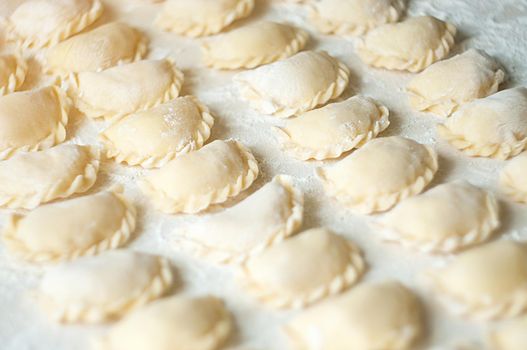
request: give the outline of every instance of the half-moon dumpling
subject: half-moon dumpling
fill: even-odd
[[[34,208],[40,204],[60,198],[65,198],[75,193],[82,193],[92,187],[96,180],[99,167],[99,151],[89,146],[83,146],[71,144],[64,144],[38,152],[20,153],[7,160],[0,161],[0,206],[7,208],[22,208],[29,209]]]
[[[345,152],[360,147],[386,129],[389,124],[389,112],[387,108],[378,104],[371,98],[360,96],[354,96],[342,102],[329,104],[321,108],[306,112],[295,118],[287,120],[284,128],[277,128],[282,140],[282,148],[297,158],[302,160],[315,159],[319,160],[339,157]]]
[[[190,297],[175,296],[154,302],[132,313],[115,325],[100,343],[98,349],[103,350],[187,350],[191,349],[200,350],[218,350],[229,337],[233,329],[232,319],[222,300],[212,296]]]
[[[243,99],[247,100],[253,108],[264,114],[270,114],[279,117],[289,117],[296,113],[303,112],[311,109],[341,95],[347,86],[349,81],[350,70],[340,61],[324,52],[304,51],[286,59],[245,72],[240,73],[234,77]]]
[[[201,148],[209,137],[214,120],[206,106],[201,103],[193,96],[180,97],[151,109],[135,113],[127,116],[114,123],[101,133],[100,136],[107,149],[107,156],[130,165],[140,165],[145,168],[160,167],[178,156]]]
[[[143,58],[147,50],[147,41],[144,35],[136,29],[124,23],[112,22],[85,33],[80,34],[68,39],[49,49],[46,56],[46,61],[47,69],[54,73],[64,74],[74,72],[76,73],[86,71],[99,71],[123,63],[133,62]]]
[[[524,350],[527,343],[527,316],[525,316],[512,320],[500,326],[496,329],[491,331],[488,337],[488,341],[489,349],[498,350]]]
[[[371,140],[358,150],[332,166],[317,169],[317,175],[321,180],[327,193],[349,208],[364,214],[368,214],[388,210],[400,201],[408,197],[418,194],[430,183],[438,168],[437,154],[431,147],[420,144],[412,140],[397,136]]]
[[[289,25],[268,21],[261,21],[234,29],[224,34],[219,35],[206,41],[202,44],[202,48],[205,64],[210,67],[218,69],[228,69],[251,68],[283,59],[291,56],[301,50],[305,45],[309,37],[306,31]]]
[[[25,59],[18,55],[9,54],[11,55],[4,55],[0,56],[0,96],[2,96],[13,92],[20,88],[25,80],[28,69],[28,65]]]
[[[324,228],[314,228],[298,234],[250,258],[242,267],[242,273],[244,278],[242,282],[251,294],[263,302],[278,308],[301,308],[327,297],[341,292],[356,283],[365,270],[365,263],[358,248],[344,238]]]
[[[22,3],[7,20],[7,34],[10,39],[20,41],[24,47],[37,47],[52,46],[65,39],[81,31],[97,20],[101,15],[103,11],[103,6],[100,0],[30,0]]]
[[[51,147],[65,140],[66,134],[65,127],[67,123],[70,104],[64,92],[55,86],[49,86],[41,89],[13,93],[0,98],[0,159],[5,159],[20,151],[36,151]]]
[[[405,350],[412,349],[424,334],[424,314],[422,306],[417,297],[413,292],[398,282],[394,281],[361,284],[342,295],[314,306],[299,314],[285,326],[285,330],[294,349],[316,350],[321,349],[341,350],[360,349]]]
[[[255,4],[255,0],[167,0],[156,19],[156,23],[161,29],[192,37],[204,36],[218,33],[223,29],[238,19],[246,17],[252,12]]]
[[[383,237],[388,240],[398,242],[425,252],[448,253],[480,243],[488,239],[499,224],[497,201],[492,194],[465,181],[461,181],[440,185],[423,194],[406,199],[377,222],[382,230]]]
[[[310,13],[310,19],[317,29],[326,34],[351,35],[361,35],[374,28],[386,23],[398,22],[404,9],[404,1],[400,0],[349,0],[345,1],[339,0],[321,0],[308,3],[308,9]]]
[[[128,241],[135,228],[135,208],[122,194],[122,189],[116,189],[57,203],[49,204],[38,208],[28,214],[13,214],[8,221],[3,236],[4,241],[13,253],[23,259],[35,262],[69,260],[86,255],[96,255],[103,251],[121,246]]]
[[[443,124],[437,125],[438,134],[456,148],[471,156],[477,156],[501,159],[507,159],[517,155],[525,149],[527,141],[527,88],[522,87],[504,90],[493,95],[466,104],[461,107]]]
[[[100,72],[83,72],[70,75],[70,81],[69,92],[76,104],[77,108],[88,116],[94,118],[103,117],[107,119],[154,107],[177,97],[183,82],[183,73],[176,68],[169,60],[145,60],[113,67]]]
[[[459,255],[447,266],[429,273],[430,284],[442,299],[452,312],[475,319],[483,320],[514,317],[527,310],[527,248],[525,244],[511,241],[499,241],[473,248]]]
[[[357,42],[356,51],[359,57],[370,66],[395,70],[406,70],[412,72],[419,72],[433,63],[446,57],[455,41],[456,28],[452,25],[430,16],[422,16],[408,19],[399,23],[383,25],[369,32],[364,38]]]
[[[44,311],[55,321],[66,323],[79,322],[90,323],[101,322],[121,317],[126,313],[162,296],[172,284],[172,272],[168,260],[162,257],[128,250],[114,250],[95,256],[82,257],[78,259],[55,266],[46,272],[41,282],[38,292],[37,301]]]
[[[258,175],[258,165],[252,153],[239,142],[232,140],[227,141],[217,140],[192,153],[184,154],[168,163],[160,169],[152,171],[141,183],[141,188],[153,201],[155,206],[160,210],[167,213],[197,213],[207,208],[212,204],[221,203],[245,190],[251,185]]]
[[[433,113],[446,118],[463,104],[479,98],[485,97],[496,92],[499,85],[503,82],[505,74],[495,60],[481,51],[471,49],[466,52],[446,60],[435,63],[412,79],[406,88],[411,106],[416,110]]]
[[[257,254],[268,247],[278,243],[294,233],[301,226],[303,210],[303,193],[294,186],[290,177],[282,175],[276,177],[271,181],[253,194],[236,205],[221,212],[202,217],[198,220],[185,226],[177,232],[176,245],[212,261],[220,263],[240,263]]]
[[[503,169],[500,175],[500,186],[503,192],[516,202],[527,203],[527,153],[523,153],[509,161]]]

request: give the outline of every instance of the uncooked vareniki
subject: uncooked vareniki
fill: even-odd
[[[527,203],[527,153],[523,153],[508,162],[507,163],[501,172],[499,181],[502,191],[515,201],[522,203]]]
[[[0,55],[0,96],[8,94],[18,90],[25,80],[28,69],[28,65],[25,59],[21,55],[17,54],[10,54],[6,55]]]

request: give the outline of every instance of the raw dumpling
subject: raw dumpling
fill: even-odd
[[[103,350],[187,350],[191,349],[202,350],[217,350],[222,346],[232,333],[233,327],[231,316],[221,299],[211,296],[195,297],[195,298],[176,296],[157,301],[132,313],[113,327],[107,336],[103,338],[98,349]]]
[[[496,92],[499,85],[503,82],[505,74],[495,60],[481,51],[471,49],[466,52],[446,60],[435,63],[413,78],[406,88],[411,106],[416,110],[433,113],[446,118],[463,104],[479,98],[483,98]]]
[[[315,159],[319,160],[338,157],[348,151],[363,145],[388,127],[389,123],[389,112],[387,108],[378,104],[371,98],[360,96],[355,96],[342,102],[335,103],[301,114],[296,118],[288,120],[284,128],[277,128],[282,140],[282,148],[297,158],[302,160]]]
[[[419,72],[433,63],[442,59],[447,56],[455,41],[456,28],[452,25],[430,16],[422,16],[408,19],[399,23],[382,25],[368,33],[356,46],[356,51],[359,57],[370,66],[395,70],[406,70],[412,72]]]
[[[412,349],[416,342],[422,338],[424,331],[424,313],[420,302],[413,292],[398,282],[392,281],[362,284],[354,288],[342,295],[319,304],[301,313],[286,325],[285,329],[294,349],[311,350],[340,350],[363,349],[402,350]]]
[[[49,86],[40,89],[13,93],[0,98],[0,159],[6,159],[21,151],[35,151],[48,148],[64,141],[66,136],[65,127],[67,123],[70,104],[64,92],[53,86]]]
[[[176,241],[177,246],[189,250],[198,255],[219,263],[240,263],[257,254],[268,247],[278,243],[294,233],[300,226],[302,222],[303,206],[303,193],[294,186],[290,177],[283,175],[275,177],[272,181],[236,205],[221,212],[200,218],[195,222],[182,228]]]
[[[430,282],[433,288],[454,313],[480,320],[514,317],[527,310],[527,247],[521,243],[510,241],[497,241],[467,251],[457,256],[454,261],[445,267],[429,273]]]
[[[156,20],[156,24],[164,30],[192,37],[204,36],[217,33],[238,19],[246,17],[252,12],[255,4],[255,0],[167,0],[164,6],[160,11],[159,15]]]
[[[250,103],[253,108],[264,114],[269,114],[281,117],[289,117],[296,113],[303,112],[311,109],[341,95],[348,85],[350,72],[348,68],[343,63],[324,52],[304,51],[284,60],[260,67],[251,71],[239,73],[234,79],[238,86],[242,97]]]
[[[47,53],[46,60],[47,69],[54,73],[64,74],[74,72],[76,73],[86,71],[98,71],[109,68],[118,64],[131,62],[139,60],[145,56],[147,49],[147,41],[144,35],[134,28],[122,23],[114,22],[99,27],[91,31],[77,35],[49,49]]]
[[[102,3],[98,0],[30,0],[22,3],[9,18],[7,22],[8,39],[20,41],[24,47],[34,47],[38,48],[46,46],[52,46],[69,37],[81,31],[97,20],[101,15],[103,11]]]
[[[130,165],[140,165],[146,168],[159,167],[178,156],[201,148],[210,135],[214,120],[206,106],[202,104],[193,96],[184,96],[173,100],[148,110],[129,115],[117,121],[101,133],[101,138],[107,149],[107,156]]]
[[[440,185],[419,196],[409,198],[403,201],[396,207],[377,222],[382,230],[385,239],[398,242],[425,252],[448,253],[480,243],[488,239],[499,224],[497,201],[492,194],[465,181],[461,181]]]
[[[322,0],[315,1],[308,5],[308,9],[310,13],[310,19],[317,29],[326,34],[351,35],[361,35],[378,26],[387,23],[397,22],[401,16],[405,6],[403,0],[349,0],[345,1],[339,0]]]
[[[65,198],[75,193],[82,193],[92,187],[96,180],[99,167],[99,151],[89,146],[83,146],[71,144],[64,144],[42,151],[18,154],[8,160],[0,161],[0,206],[7,208],[22,208],[29,209],[34,208],[40,204],[60,198]]]
[[[148,60],[116,66],[100,72],[83,72],[71,75],[69,92],[76,104],[77,108],[88,116],[94,118],[103,117],[108,119],[119,116],[154,107],[177,97],[183,82],[183,73],[176,68],[169,60]]]
[[[89,323],[101,322],[121,317],[126,313],[162,296],[172,284],[172,272],[168,260],[159,256],[136,252],[129,250],[113,250],[96,256],[82,257],[73,261],[64,263],[52,268],[46,272],[41,282],[38,293],[37,301],[44,311],[55,321],[66,323],[78,322]]]
[[[13,92],[19,89],[25,80],[28,69],[27,61],[19,55],[12,55],[4,55],[0,56],[0,96],[2,96]]]
[[[266,21],[263,21],[240,27],[206,41],[202,44],[202,48],[205,64],[210,67],[218,69],[228,69],[251,68],[283,59],[291,56],[301,50],[305,45],[309,37],[306,31],[289,25]]]
[[[151,197],[156,207],[160,210],[167,213],[197,213],[207,208],[212,204],[221,203],[245,190],[251,185],[258,175],[258,165],[252,153],[239,142],[233,140],[225,141],[217,140],[198,150],[181,156],[171,161],[160,169],[152,171],[141,183],[141,188],[145,194]]]
[[[323,183],[325,189],[328,193],[346,206],[361,213],[366,214],[388,210],[400,201],[408,197],[418,194],[430,183],[438,168],[437,154],[431,147],[420,144],[412,140],[397,136],[370,140],[366,145],[332,166],[317,169],[317,174]]]
[[[437,126],[438,134],[456,148],[471,156],[477,156],[501,159],[507,159],[517,155],[524,150],[527,142],[527,88],[522,87],[504,90],[488,97],[471,102],[462,106],[443,124]]]
[[[516,319],[510,321],[490,332],[490,334],[488,338],[489,348],[495,350],[524,350],[527,343],[527,316],[523,316],[523,317]]]
[[[500,175],[500,186],[503,192],[516,202],[527,203],[527,153],[523,153],[509,161],[503,169]]]
[[[324,228],[315,228],[303,232],[265,250],[261,253],[250,258],[242,267],[244,279],[243,283],[254,296],[263,302],[279,308],[301,308],[327,297],[341,292],[356,283],[365,270],[365,263],[358,248],[354,244]]]
[[[35,262],[69,260],[86,255],[96,255],[103,251],[121,246],[128,241],[135,228],[136,210],[122,194],[122,189],[116,189],[57,203],[49,204],[38,208],[28,214],[13,214],[8,221],[3,236],[4,241],[13,253],[23,259]]]

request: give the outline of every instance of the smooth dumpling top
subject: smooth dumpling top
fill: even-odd
[[[295,349],[347,350],[359,349],[408,350],[424,335],[424,320],[422,306],[415,294],[410,290],[398,282],[392,281],[381,282],[361,284],[342,295],[319,304],[299,314],[286,325],[285,329]]]
[[[388,116],[389,112],[387,108],[378,104],[371,98],[360,96],[354,96],[344,101],[330,104],[320,108],[300,114],[297,118],[288,119],[283,128],[277,128],[282,140],[282,148],[301,160],[336,158],[348,151],[361,146],[387,128],[389,124]]]
[[[502,325],[498,326],[498,328],[491,331],[488,337],[488,344],[490,349],[497,350],[524,350],[527,343],[527,316],[522,316],[522,317],[509,321]]]
[[[259,254],[252,257],[244,264],[242,268],[244,279],[241,283],[256,297],[263,302],[279,308],[288,307],[300,308],[313,303],[325,297],[336,294],[348,288],[356,282],[365,270],[365,263],[358,248],[344,238],[324,228],[315,228],[303,232],[265,250]]]
[[[103,11],[103,7],[100,0],[30,0],[22,3],[13,13],[9,18],[7,23],[8,33],[8,37],[13,40],[17,40],[21,41],[23,46],[38,47],[51,46],[83,30],[100,17]]]
[[[82,146],[71,144],[63,144],[46,150],[36,152],[20,153],[9,159],[0,162],[0,206],[10,208],[22,208],[31,209],[43,203],[59,198],[65,198],[75,193],[85,192],[92,187],[96,180],[99,167],[99,151],[89,146]]]
[[[76,258],[85,255],[94,255],[106,250],[115,248],[127,242],[135,228],[135,209],[123,195],[121,189],[115,189],[77,198],[62,202],[49,204],[38,208],[26,215],[18,214],[11,216],[4,232],[3,238],[6,244],[14,254],[24,259],[35,262],[52,261]]]
[[[248,16],[252,11],[255,4],[255,0],[167,0],[160,12],[156,20],[156,24],[162,29],[184,35],[194,37],[214,34],[219,32],[237,19]]]
[[[18,55],[11,54],[9,55],[0,55],[0,96],[11,93],[15,91],[21,87],[25,80],[28,69],[28,65],[25,59]]]
[[[213,68],[222,69],[252,68],[288,57],[300,51],[305,45],[309,36],[304,30],[285,24],[268,21],[262,21],[252,24],[246,25],[217,36],[205,41],[202,45],[202,49],[205,64]]]
[[[388,240],[400,241],[404,244],[414,247],[426,252],[435,252],[448,253],[487,240],[499,224],[497,202],[492,194],[465,181],[442,184],[421,195],[409,198],[402,202],[378,221]]]
[[[65,127],[67,123],[70,104],[64,92],[55,86],[49,86],[40,89],[13,93],[0,98],[0,159],[5,159],[20,151],[35,151],[51,147],[65,140],[66,134]]]
[[[115,250],[91,257],[82,257],[73,261],[63,263],[52,268],[45,273],[39,288],[38,301],[43,310],[53,319],[60,322],[100,322],[119,317],[127,312],[161,296],[172,285],[172,273],[168,261],[162,257],[126,250]]]
[[[430,112],[443,117],[448,116],[463,104],[479,98],[485,97],[496,92],[505,78],[505,74],[496,61],[481,51],[470,49],[464,53],[443,61],[438,62],[432,65],[411,80],[406,89],[408,93],[411,106],[419,111]]]
[[[100,136],[108,150],[107,155],[112,158],[131,165],[140,165],[147,168],[162,166],[179,155],[200,149],[209,137],[214,120],[206,106],[202,104],[193,96],[180,97],[151,109],[129,115],[117,121],[102,132]]]
[[[444,300],[449,308],[456,313],[477,319],[489,319],[513,317],[524,311],[527,307],[527,247],[521,243],[510,241],[497,241],[467,251],[459,255],[447,266],[434,271],[429,272],[430,281],[432,286]]]
[[[343,63],[324,52],[304,51],[286,59],[245,72],[240,73],[233,78],[238,85],[242,98],[248,101],[254,109],[264,114],[269,114],[281,117],[289,117],[296,113],[309,110],[334,98],[340,96],[348,85],[350,71]]]
[[[308,3],[310,14],[310,20],[321,32],[329,34],[333,33],[341,35],[361,35],[370,30],[380,25],[398,21],[405,6],[403,0],[322,0]]]
[[[399,23],[383,25],[369,32],[356,46],[357,53],[362,60],[370,66],[396,70],[407,70],[411,72],[419,72],[433,63],[446,57],[454,43],[456,28],[452,25],[430,16],[422,16],[407,19]]]
[[[70,84],[68,91],[80,111],[93,118],[101,117],[110,118],[123,115],[153,107],[178,97],[183,81],[183,73],[176,68],[168,59],[161,60],[145,60],[113,67],[100,72],[83,72],[71,75]]]
[[[527,88],[519,87],[501,91],[495,94],[469,103],[462,106],[443,124],[437,126],[438,134],[453,146],[461,150],[469,156],[480,156],[501,159],[505,159],[515,156],[524,150],[527,142]]]
[[[515,201],[523,203],[527,203],[527,153],[523,153],[508,162],[503,169],[500,175],[500,187],[509,197]]]
[[[204,210],[212,204],[224,202],[229,198],[238,194],[251,185],[258,175],[258,165],[251,152],[239,142],[231,140],[227,141],[217,140],[192,153],[184,154],[168,163],[160,169],[152,171],[141,183],[142,191],[152,198],[156,207],[167,213],[194,213]]]
[[[438,168],[437,156],[433,149],[409,139],[397,136],[373,139],[361,148],[334,165],[317,169],[317,173],[327,192],[345,205],[356,211],[367,214],[389,209],[402,199],[420,193],[432,179]]]
[[[64,74],[72,72],[94,71],[98,71],[112,67],[121,63],[127,63],[141,59],[146,54],[147,48],[147,41],[143,34],[136,29],[124,23],[114,22],[101,26],[91,31],[77,35],[49,49],[46,56],[46,68],[52,72]]]

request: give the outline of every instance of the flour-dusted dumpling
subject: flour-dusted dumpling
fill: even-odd
[[[360,147],[386,129],[389,125],[389,112],[387,108],[377,103],[371,98],[360,96],[354,96],[342,102],[330,104],[320,108],[300,114],[297,118],[289,119],[283,128],[277,128],[282,140],[282,148],[297,158],[302,160],[315,159],[319,160],[339,157],[345,152]]]
[[[498,241],[474,248],[457,256],[450,264],[445,267],[429,272],[429,281],[432,287],[453,312],[470,318],[483,320],[512,317],[524,312],[527,308],[527,246],[523,243],[508,241]]]
[[[3,239],[9,249],[17,256],[23,259],[35,262],[70,260],[81,256],[98,254],[103,251],[121,246],[128,241],[135,228],[135,220],[136,212],[134,207],[122,194],[122,189],[116,188],[111,190],[62,202],[49,204],[38,208],[28,214],[14,214],[10,217],[4,230]]]
[[[452,25],[430,16],[422,16],[408,19],[399,23],[383,25],[371,31],[357,43],[356,50],[359,57],[370,66],[395,70],[406,70],[412,72],[419,72],[433,63],[446,57],[455,41],[456,28]]]
[[[214,262],[223,263],[240,263],[257,254],[268,247],[278,243],[294,233],[300,227],[303,217],[303,193],[293,185],[291,177],[280,175],[251,195],[236,205],[221,212],[202,217],[179,230],[175,245]]]
[[[437,126],[438,134],[456,148],[471,156],[477,156],[501,159],[507,159],[517,155],[525,149],[527,142],[527,88],[519,87],[502,91],[490,96],[466,104],[461,107],[443,124]]]
[[[349,68],[340,61],[324,52],[304,51],[286,59],[245,72],[240,73],[234,77],[243,99],[247,100],[253,108],[264,114],[269,114],[281,117],[289,117],[296,113],[303,112],[311,109],[341,95],[348,85],[350,72]]]
[[[67,123],[70,104],[64,92],[55,86],[49,86],[40,89],[13,93],[0,98],[0,159],[6,159],[21,151],[36,151],[51,147],[65,140],[66,134],[65,127]]]
[[[21,55],[15,54],[11,54],[7,55],[0,55],[0,96],[8,94],[18,90],[25,80],[28,69],[28,65],[25,59]]]
[[[303,232],[265,250],[259,254],[252,257],[242,266],[243,284],[251,294],[263,302],[278,308],[301,308],[327,297],[341,292],[356,283],[365,270],[365,263],[358,248],[354,244],[324,228],[315,228]]]
[[[317,175],[321,180],[327,193],[349,208],[356,211],[366,214],[388,210],[400,201],[406,198],[420,193],[433,178],[438,168],[437,154],[431,147],[420,144],[412,140],[397,136],[371,140],[358,150],[332,166],[317,169]]]
[[[171,268],[167,259],[162,257],[128,250],[112,250],[96,256],[83,257],[69,262],[65,262],[52,268],[45,273],[38,290],[37,301],[40,306],[53,320],[66,323],[77,322],[90,323],[101,322],[117,318],[134,309],[162,296],[172,284],[173,279]]]
[[[37,47],[52,46],[69,37],[81,31],[97,20],[101,15],[103,11],[103,6],[100,0],[30,0],[22,3],[7,20],[7,34],[9,39],[19,41],[25,47]]]
[[[156,20],[156,24],[164,30],[192,37],[204,36],[217,33],[238,19],[246,17],[252,12],[255,4],[255,0],[167,0],[160,12]]]
[[[70,75],[70,81],[69,92],[76,104],[77,108],[88,116],[94,118],[103,117],[107,119],[154,107],[177,97],[183,83],[183,73],[176,68],[170,60],[145,60],[113,67],[100,72],[83,72]]]
[[[141,181],[141,188],[153,201],[155,206],[160,210],[167,213],[196,213],[207,208],[212,204],[221,203],[245,190],[251,185],[258,175],[258,165],[252,153],[239,142],[232,140],[227,141],[217,140],[192,153],[184,154],[168,163],[160,169],[154,170]]]
[[[523,317],[509,321],[502,325],[491,331],[488,337],[488,344],[490,349],[497,350],[524,350],[527,344],[527,316],[523,316]]]
[[[502,191],[515,201],[522,203],[527,203],[527,153],[523,153],[508,162],[501,172],[499,181]]]
[[[326,34],[351,35],[361,35],[374,28],[386,23],[397,22],[401,16],[405,6],[403,0],[321,0],[308,3],[308,9],[310,13],[310,19],[317,29]]]
[[[159,167],[178,156],[201,148],[209,137],[214,120],[206,106],[201,103],[194,96],[184,96],[173,100],[148,110],[129,115],[117,121],[102,132],[100,136],[107,149],[107,156],[131,165],[140,165],[146,168]]]
[[[309,37],[306,31],[289,25],[268,21],[262,21],[252,24],[246,25],[205,41],[202,45],[204,60],[206,65],[217,69],[226,69],[253,68],[265,64],[289,57],[301,50],[305,45]]]
[[[342,295],[319,304],[299,314],[288,323],[285,328],[294,350],[340,350],[361,349],[406,350],[412,349],[415,344],[424,335],[424,318],[422,306],[415,294],[410,290],[398,282],[391,281],[361,284]]]
[[[8,160],[0,161],[0,207],[11,208],[22,208],[31,209],[42,203],[48,202],[59,198],[65,198],[75,193],[82,193],[92,187],[96,180],[99,167],[99,151],[93,147],[70,144],[65,144],[41,151],[18,154]]]
[[[499,224],[497,201],[492,194],[465,181],[460,181],[440,185],[421,195],[406,199],[377,222],[385,239],[397,242],[427,252],[448,253],[480,243],[488,239]]]
[[[466,52],[446,60],[435,63],[412,79],[406,88],[411,106],[416,110],[433,113],[446,118],[463,104],[479,98],[485,97],[496,92],[506,75],[494,59],[482,52],[471,48]]]
[[[226,308],[222,300],[212,296],[190,297],[175,296],[157,301],[132,313],[114,326],[107,336],[103,338],[98,349],[103,350],[186,350],[192,349],[199,350],[218,350],[230,336],[234,327],[230,313]]]
[[[109,68],[118,64],[131,62],[139,60],[145,56],[147,49],[147,40],[145,36],[136,29],[124,23],[113,22],[108,24],[101,26],[91,31],[77,35],[49,49],[46,56],[46,67],[50,72],[62,74],[74,72],[76,73],[86,71],[98,71]]]

